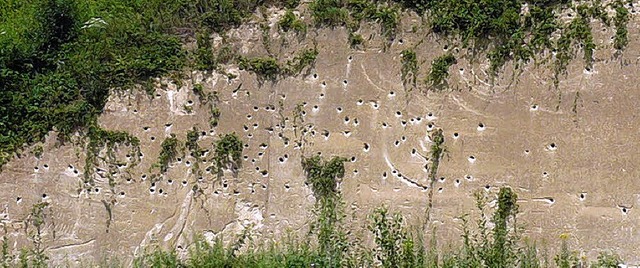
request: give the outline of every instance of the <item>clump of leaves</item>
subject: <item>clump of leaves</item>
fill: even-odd
[[[364,39],[361,34],[351,33],[353,32],[349,33],[349,42],[350,46],[352,49],[361,48],[361,47],[364,43]]]
[[[207,101],[207,97],[204,91],[204,87],[202,84],[198,83],[193,86],[193,90],[194,94],[198,97],[201,102],[205,102]]]
[[[450,76],[448,71],[451,65],[455,64],[457,62],[455,58],[452,54],[446,54],[435,59],[432,63],[431,70],[427,78],[427,84],[433,88],[439,89],[443,87],[446,83],[446,79]]]
[[[108,161],[109,166],[112,166],[116,160],[115,149],[116,151],[118,145],[131,146],[130,153],[134,160],[133,165],[136,165],[140,154],[140,142],[138,138],[124,131],[114,131],[102,129],[94,122],[89,128],[87,135],[89,141],[86,148],[85,168],[84,175],[85,183],[92,183],[96,165],[100,159],[99,155],[101,150],[106,149],[106,160]],[[109,177],[109,184],[115,183]],[[110,177],[111,172],[108,172],[108,173]]]
[[[315,196],[319,199],[322,198],[329,198],[334,197],[337,193],[337,185],[338,179],[344,177],[344,163],[348,159],[341,157],[334,157],[329,161],[324,161],[321,157],[316,155],[316,156],[309,158],[302,158],[302,165],[307,177],[307,181],[311,186]]]
[[[211,70],[216,69],[217,65],[213,50],[212,43],[210,39],[210,31],[205,29],[198,33],[197,32],[196,38],[197,48],[195,51],[195,68],[199,70]]]
[[[239,63],[240,69],[249,71],[255,73],[259,78],[264,79],[272,80],[272,81],[277,79],[281,72],[281,68],[276,59],[271,57],[253,58],[247,58],[241,57]]]
[[[409,84],[415,87],[417,82],[418,64],[416,53],[413,49],[406,49],[401,52],[402,58],[402,63],[401,76],[403,83],[405,87]]]
[[[616,14],[614,18],[614,24],[616,28],[616,33],[614,37],[614,48],[618,50],[624,49],[628,43],[628,35],[627,24],[629,20],[629,11],[625,8],[622,0],[616,0],[612,3],[612,7],[616,10]]]
[[[317,49],[313,48],[314,49],[307,49],[303,51],[292,59],[287,62],[285,70],[285,74],[292,75],[299,74],[306,68],[312,66],[315,62],[319,53]]]
[[[234,133],[220,135],[220,139],[215,143],[214,159],[213,159],[219,172],[225,167],[231,166],[235,169],[241,167],[241,156],[243,149],[243,143],[238,136]]]
[[[288,9],[284,15],[280,20],[278,23],[281,29],[286,32],[293,30],[297,33],[302,34],[306,33],[307,29],[307,28],[306,24],[295,15],[291,9]]]
[[[182,147],[180,142],[177,138],[173,133],[163,141],[161,145],[161,149],[156,166],[160,168],[160,172],[165,173],[168,171],[169,165],[171,162],[175,161],[178,156],[182,151],[181,147]]]
[[[409,232],[405,229],[403,217],[400,213],[391,214],[386,207],[382,207],[375,210],[370,217],[370,222],[368,229],[372,232],[376,246],[373,250],[375,258],[386,268],[403,267],[424,267],[425,256],[421,245],[417,245]]]
[[[329,26],[333,27],[340,26],[347,24],[349,19],[349,10],[345,6],[342,0],[316,0],[310,3],[309,7],[312,13],[315,23],[320,26]]]
[[[217,106],[211,105],[210,110],[210,119],[209,123],[211,127],[217,127],[219,123],[219,118],[221,114],[220,110]]]
[[[187,132],[187,139],[185,143],[187,149],[192,152],[199,152],[200,147],[198,143],[198,141],[200,137],[200,131],[194,126],[192,129]]]

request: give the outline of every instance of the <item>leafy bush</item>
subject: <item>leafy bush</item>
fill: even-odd
[[[240,69],[250,71],[256,74],[258,78],[272,80],[276,80],[281,71],[281,68],[276,59],[271,57],[265,57],[263,58],[240,58],[239,65]]]
[[[376,245],[373,249],[375,258],[386,268],[403,267],[425,267],[425,257],[421,244],[416,244],[413,239],[413,236],[406,231],[402,215],[398,214],[390,214],[387,207],[382,207],[375,210],[370,216],[370,223],[368,227],[372,234]]]
[[[170,162],[174,162],[181,152],[183,147],[180,143],[175,134],[172,134],[163,141],[161,145],[161,149],[156,166],[160,168],[160,173],[166,173],[168,170]]]
[[[349,36],[349,42],[351,49],[360,48],[361,45],[364,44],[364,39],[361,34],[350,33]]]
[[[307,67],[312,66],[315,62],[317,58],[318,53],[319,53],[317,49],[313,48],[314,49],[306,49],[292,59],[287,62],[286,68],[284,72],[289,75],[295,75],[300,73]]]
[[[332,27],[345,25],[348,21],[349,17],[349,12],[346,8],[342,0],[316,0],[310,3],[309,7],[312,13],[315,23],[320,26],[330,26]]]
[[[616,0],[612,3],[612,7],[616,10],[616,14],[614,18],[614,24],[616,28],[616,33],[614,37],[614,48],[618,50],[624,49],[628,43],[628,35],[627,24],[629,20],[629,11],[624,7],[624,3],[620,0]]]
[[[310,158],[303,158],[302,165],[307,177],[307,181],[311,186],[315,196],[319,199],[332,197],[337,194],[337,179],[344,176],[344,163],[348,159],[340,157],[333,157],[330,161],[324,162],[320,156],[315,156]]]
[[[416,54],[413,49],[406,49],[401,52],[402,58],[402,63],[401,76],[403,83],[405,87],[409,84],[415,87],[417,82],[418,63]]]
[[[243,149],[243,143],[241,139],[234,133],[228,134],[220,135],[220,139],[215,143],[214,159],[213,159],[216,164],[218,171],[220,171],[225,167],[231,165],[236,168],[241,166],[241,156]]]
[[[441,88],[446,84],[446,79],[449,75],[448,71],[451,65],[456,63],[455,57],[451,54],[446,54],[435,59],[432,63],[431,70],[427,78],[427,83],[433,88]]]
[[[292,30],[300,34],[300,33],[304,34],[307,30],[307,27],[302,20],[298,19],[291,9],[288,9],[284,15],[280,20],[278,23],[279,27],[284,31],[287,32]]]

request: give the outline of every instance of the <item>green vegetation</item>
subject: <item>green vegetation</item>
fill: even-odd
[[[392,212],[386,207],[377,208],[370,214],[366,229],[374,242],[374,246],[365,246],[357,232],[345,232],[344,213],[337,212],[335,217],[330,219],[332,225],[327,229],[328,233],[313,231],[304,240],[288,238],[281,242],[269,245],[262,243],[250,243],[247,230],[232,243],[225,246],[219,237],[212,243],[208,243],[201,237],[197,237],[190,247],[186,260],[181,260],[175,252],[156,249],[135,260],[135,267],[390,267],[422,267],[429,268],[444,267],[448,268],[459,267],[481,268],[486,267],[545,267],[549,265],[533,244],[523,243],[516,220],[518,208],[516,203],[517,195],[509,188],[501,188],[497,196],[497,206],[492,216],[487,217],[487,196],[480,193],[476,194],[479,213],[476,228],[472,230],[466,216],[462,216],[463,222],[462,246],[446,251],[430,250],[423,244],[419,233],[412,232],[401,214]],[[562,248],[554,258],[557,267],[573,267],[614,268],[623,262],[616,254],[601,253],[597,260],[590,263],[577,257],[577,253],[569,249],[564,235]],[[326,215],[317,208],[316,229]],[[337,201],[335,208],[339,210],[342,205],[339,194],[327,200]],[[320,161],[322,166],[333,161]],[[317,245],[308,241],[318,241]]]
[[[362,36],[362,35],[354,33],[349,33],[349,43],[351,48],[354,49],[361,49],[361,47],[364,43],[364,39]]]
[[[205,29],[198,33],[197,32],[196,39],[197,48],[194,52],[194,67],[198,70],[211,70],[216,69],[217,65],[216,58],[215,60],[212,44],[210,37],[211,32],[205,28]]]
[[[416,54],[413,49],[406,49],[401,52],[402,57],[402,61],[401,78],[405,87],[409,85],[413,87],[417,87],[417,78],[419,67]]]
[[[311,186],[315,196],[318,199],[335,197],[337,193],[337,179],[344,176],[344,164],[347,160],[346,158],[338,157],[333,157],[330,161],[326,162],[319,156],[315,156],[310,158],[303,158],[302,165],[307,177],[307,181]]]
[[[177,138],[173,133],[163,141],[161,145],[161,150],[158,158],[158,162],[154,166],[159,168],[161,173],[167,173],[170,163],[175,161],[177,157],[181,154],[183,148],[180,142]]]
[[[333,27],[346,25],[348,21],[349,16],[349,12],[345,6],[342,0],[316,0],[310,3],[309,7],[312,13],[314,21],[317,25],[322,26],[328,26]]]
[[[292,31],[292,30],[299,34],[305,34],[307,30],[307,28],[306,24],[295,15],[291,9],[288,9],[285,14],[278,23],[280,28],[281,29],[286,32]]]
[[[96,170],[96,166],[100,165],[100,160],[104,161],[107,164],[108,168],[106,175],[109,181],[109,185],[113,187],[116,184],[112,177],[113,170],[117,170],[116,164],[117,160],[115,155],[116,151],[120,145],[130,146],[129,156],[130,154],[132,161],[129,165],[130,168],[138,164],[140,153],[140,142],[138,138],[133,136],[126,132],[120,131],[111,131],[105,130],[95,125],[91,125],[88,130],[87,135],[89,141],[86,148],[86,152],[84,176],[84,183],[93,184],[93,176]],[[104,157],[100,157],[100,152],[106,149]]]
[[[137,1],[103,0],[92,1],[62,0],[8,1],[0,1],[0,86],[3,90],[0,100],[3,104],[0,108],[0,167],[22,149],[24,145],[40,141],[53,129],[59,131],[63,139],[78,130],[86,130],[100,113],[111,89],[126,89],[137,83],[150,85],[149,78],[165,75],[169,72],[181,70],[185,64],[187,52],[182,48],[181,39],[186,31],[199,32],[195,66],[201,69],[211,69],[214,62],[211,53],[206,29],[218,32],[240,25],[262,1],[245,0],[241,1],[224,0],[202,1]],[[223,48],[218,52],[217,62],[229,61],[229,50]],[[289,7],[298,5],[298,1],[281,2]]]
[[[375,259],[381,263],[381,267],[387,268],[404,267],[425,267],[425,260],[427,257],[421,244],[415,242],[412,234],[405,229],[404,219],[402,215],[398,213],[390,214],[388,208],[382,207],[377,209],[370,216],[368,228],[373,235],[376,246],[372,249]]]
[[[446,80],[449,75],[448,69],[449,71],[450,66],[456,63],[455,57],[451,54],[446,54],[435,59],[432,64],[431,70],[427,78],[427,83],[431,88],[435,89],[439,89],[443,88],[446,84]]]
[[[287,62],[286,66],[284,69],[284,73],[287,75],[293,75],[300,74],[304,69],[308,67],[312,67],[316,60],[318,53],[318,49],[314,48],[312,49],[306,49]]]
[[[624,3],[620,0],[616,0],[612,3],[612,7],[616,10],[616,14],[614,18],[614,24],[616,28],[616,33],[614,37],[614,48],[618,50],[624,49],[628,43],[628,31],[626,26],[629,20],[629,11],[624,7]]]
[[[306,68],[311,66],[315,63],[318,53],[317,49],[313,48],[314,49],[306,49],[301,52],[292,59],[281,65],[274,57],[264,57],[250,58],[240,57],[239,66],[242,69],[255,73],[260,81],[269,80],[274,81],[283,76],[291,76],[299,74]]]
[[[347,26],[352,33],[358,30],[362,21],[367,21],[380,23],[382,35],[386,37],[390,40],[394,39],[400,20],[400,7],[391,1],[346,0],[315,0],[309,5],[314,21],[318,27],[327,27]],[[363,42],[362,38],[355,35],[350,38],[349,42],[353,48]]]
[[[192,171],[196,176],[200,176],[201,173],[200,168],[201,158],[204,152],[204,150],[199,146],[198,141],[200,137],[201,133],[195,125],[192,129],[187,132],[187,139],[185,143],[187,149],[189,150],[190,154],[195,160],[191,167]]]
[[[220,135],[220,139],[214,144],[214,152],[213,161],[216,165],[218,172],[221,172],[224,167],[228,167],[230,164],[234,169],[241,167],[241,158],[243,147],[243,143],[241,139],[234,133],[229,134]]]
[[[221,114],[220,109],[217,107],[213,105],[211,105],[210,108],[210,113],[211,117],[209,123],[211,127],[217,127],[219,122],[219,118]]]
[[[249,71],[255,73],[258,77],[258,78],[263,80],[265,79],[273,81],[277,79],[278,76],[281,72],[281,68],[276,59],[271,57],[253,58],[247,58],[241,57],[239,63],[240,69]]]

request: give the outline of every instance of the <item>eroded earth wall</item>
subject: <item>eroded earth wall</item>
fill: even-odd
[[[0,176],[0,220],[13,250],[30,245],[35,226],[28,224],[35,215],[45,219],[40,229],[43,245],[53,264],[82,264],[115,255],[127,261],[153,243],[183,251],[196,233],[210,238],[220,233],[235,234],[250,225],[256,235],[279,236],[289,231],[305,232],[313,218],[314,194],[306,184],[300,157],[317,154],[347,157],[346,172],[340,186],[348,210],[357,216],[352,225],[360,225],[373,208],[385,204],[408,215],[413,223],[424,217],[429,190],[434,194],[430,219],[442,244],[458,242],[461,229],[460,217],[475,210],[474,191],[496,193],[499,186],[510,186],[519,194],[519,220],[526,228],[525,235],[552,249],[559,246],[561,234],[570,234],[570,244],[592,258],[601,250],[614,250],[630,263],[640,263],[640,227],[639,140],[638,117],[640,113],[638,19],[635,15],[629,23],[630,46],[619,56],[611,46],[612,30],[595,31],[598,48],[592,69],[586,70],[582,61],[574,60],[556,88],[553,83],[553,71],[545,64],[530,63],[517,70],[509,63],[496,80],[486,73],[488,63],[481,57],[473,58],[466,49],[452,47],[421,29],[417,18],[405,17],[396,39],[387,45],[374,24],[361,29],[368,40],[363,51],[349,48],[347,31],[341,28],[310,30],[304,39],[271,31],[271,51],[284,60],[302,49],[316,46],[319,52],[315,66],[299,76],[263,82],[253,74],[228,65],[224,71],[237,75],[233,80],[217,72],[189,72],[178,82],[168,78],[157,79],[155,96],[136,90],[112,93],[99,122],[103,129],[125,131],[140,139],[141,159],[135,167],[128,146],[119,146],[115,153],[118,164],[114,174],[104,174],[109,167],[99,165],[90,188],[84,184],[86,150],[83,142],[59,144],[53,131],[48,138],[41,158],[27,152],[6,165]],[[163,140],[173,134],[182,142],[193,126],[202,134],[197,143],[209,152],[220,134],[236,132],[246,145],[242,153],[242,165],[236,174],[226,169],[222,177],[200,162],[201,176],[192,169],[197,159],[187,153],[172,163],[165,175],[155,168]],[[459,59],[450,69],[447,89],[439,91],[402,84],[401,50],[414,47],[419,59],[420,77],[427,75],[432,60],[450,50]],[[248,23],[228,33],[242,54],[253,56],[265,55],[262,31],[257,24]],[[431,145],[430,134],[435,129],[443,129],[445,154],[439,165],[436,181],[430,189],[426,168]],[[191,89],[201,83],[205,92],[218,92],[215,103],[221,113],[217,127],[209,127],[210,109]],[[50,204],[40,212],[34,205],[43,202]]]

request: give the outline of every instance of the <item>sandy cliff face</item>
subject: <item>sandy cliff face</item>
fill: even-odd
[[[631,263],[638,263],[640,214],[639,153],[640,132],[637,125],[640,112],[639,76],[638,16],[629,21],[630,45],[622,55],[614,56],[609,30],[597,33],[594,68],[586,71],[581,60],[574,61],[556,89],[553,85],[553,75],[548,66],[529,63],[514,77],[511,65],[495,81],[486,74],[487,64],[481,58],[471,63],[465,50],[447,46],[460,60],[450,68],[449,89],[437,92],[403,85],[401,77],[401,50],[415,46],[420,66],[420,78],[429,71],[431,60],[444,53],[445,44],[420,29],[414,33],[411,26],[420,22],[407,17],[396,40],[386,47],[373,26],[362,31],[371,38],[363,51],[349,49],[344,29],[310,31],[304,40],[271,32],[271,51],[283,59],[316,43],[320,53],[314,68],[298,76],[260,83],[255,75],[227,65],[227,71],[239,75],[234,80],[215,72],[191,72],[179,84],[167,78],[159,79],[155,97],[136,91],[112,94],[99,121],[104,129],[125,131],[140,139],[141,159],[136,166],[128,146],[120,145],[115,152],[117,167],[111,177],[105,174],[109,164],[103,149],[92,187],[82,184],[86,153],[83,142],[58,144],[52,131],[40,159],[29,153],[8,163],[0,175],[0,221],[13,249],[31,245],[36,226],[28,223],[38,215],[45,221],[40,230],[43,244],[53,264],[76,265],[115,256],[126,261],[150,245],[158,244],[183,251],[196,233],[210,238],[221,233],[231,235],[251,226],[254,234],[266,237],[284,235],[288,230],[304,232],[312,219],[313,193],[306,184],[300,158],[321,152],[323,156],[340,155],[349,159],[340,187],[349,210],[362,219],[381,203],[403,212],[416,222],[423,218],[429,190],[434,192],[430,222],[436,229],[440,241],[456,242],[461,228],[460,216],[474,211],[474,191],[496,192],[499,186],[510,186],[519,194],[520,222],[526,224],[526,234],[550,248],[558,247],[560,233],[571,234],[571,243],[591,257],[600,250],[615,250]],[[227,170],[222,177],[207,169],[208,163],[200,163],[201,177],[194,173],[195,158],[187,154],[171,164],[166,175],[154,168],[164,139],[174,133],[182,141],[194,126],[202,133],[198,143],[209,152],[221,133],[236,132],[244,142],[242,166],[236,174]],[[426,189],[428,172],[424,168],[430,148],[430,131],[440,128],[444,131],[446,154],[441,162],[434,187]],[[249,55],[265,54],[260,27],[249,24],[229,33],[240,50]],[[219,127],[209,128],[210,108],[193,93],[194,84],[203,84],[205,92],[218,92]],[[33,210],[35,204],[46,202],[46,208]]]

